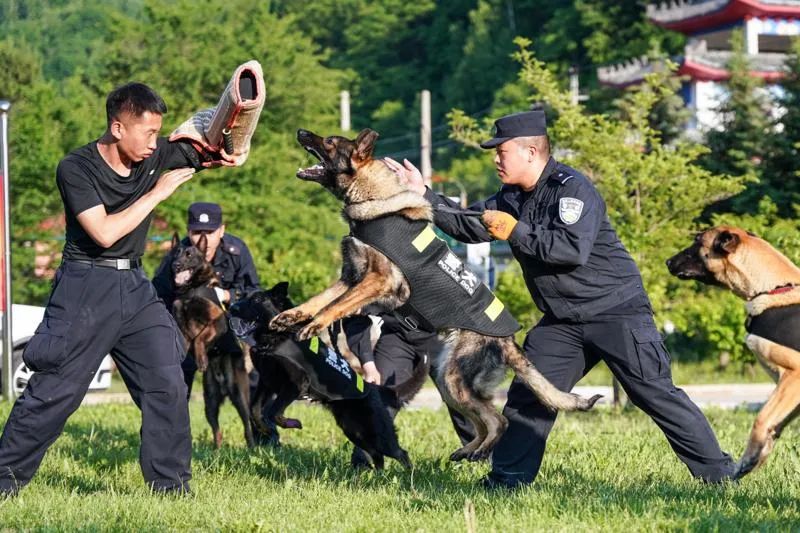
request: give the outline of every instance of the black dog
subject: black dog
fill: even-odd
[[[400,447],[395,427],[387,407],[398,409],[418,392],[426,378],[427,365],[421,364],[410,379],[393,388],[366,383],[347,365],[346,361],[317,340],[297,341],[292,334],[272,331],[268,327],[269,322],[282,311],[294,307],[287,294],[288,284],[283,282],[268,290],[255,292],[239,302],[230,310],[233,316],[248,325],[255,344],[251,350],[254,364],[259,372],[259,385],[254,397],[252,413],[254,423],[261,431],[270,431],[262,419],[261,406],[265,400],[275,396],[267,415],[277,426],[298,428],[303,426],[298,420],[285,418],[282,414],[288,405],[302,396],[318,401],[327,407],[348,439],[367,453],[376,469],[383,469],[385,456],[396,459],[408,469],[412,465],[406,451]]]
[[[203,390],[206,418],[212,429],[215,447],[220,448],[222,441],[222,433],[219,426],[219,410],[226,396],[230,397],[243,423],[245,439],[249,448],[255,444],[249,412],[250,397],[249,380],[243,351],[227,352],[213,345],[228,330],[227,317],[216,296],[214,289],[219,283],[212,265],[206,260],[207,241],[205,235],[201,236],[196,246],[181,247],[176,233],[173,237],[173,257],[172,268],[175,278],[176,298],[173,304],[173,314],[185,340],[190,356],[194,356],[199,370],[203,373]]]

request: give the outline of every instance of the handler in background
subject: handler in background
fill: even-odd
[[[188,234],[181,242],[181,246],[188,246],[190,242],[195,245],[204,234],[207,240],[206,260],[212,263],[222,288],[216,288],[218,301],[226,308],[246,293],[259,289],[259,280],[251,253],[245,243],[236,236],[225,233],[221,206],[215,203],[197,202],[189,205],[187,226]],[[174,274],[171,266],[174,259],[174,249],[164,257],[152,280],[157,293],[171,312],[175,296]],[[229,330],[215,342],[213,349],[220,350],[226,353],[242,354],[242,348],[232,330]],[[190,395],[197,366],[192,356],[185,358],[182,364],[184,379]]]
[[[686,464],[692,475],[710,483],[731,478],[735,466],[730,456],[722,451],[713,432],[702,412],[672,380],[669,357],[653,319],[651,305],[644,289],[638,268],[610,225],[604,201],[588,177],[552,158],[543,110],[536,110],[502,117],[495,122],[496,136],[480,145],[485,149],[496,149],[494,161],[502,186],[495,195],[468,208],[483,212],[482,218],[449,214],[434,209],[436,225],[455,238],[468,243],[507,239],[521,268],[532,299],[545,316],[529,331],[523,346],[525,354],[538,370],[558,388],[567,392],[601,360],[605,361],[635,405],[648,414],[664,433],[676,455]],[[545,408],[522,382],[514,378],[503,413],[510,425],[493,451],[491,472],[482,482],[487,488],[512,487],[532,483],[540,469],[547,439],[557,415]],[[420,172],[407,161],[402,165],[388,158],[387,164],[407,181],[410,189],[424,195],[435,207],[442,204],[456,209],[459,205],[425,188]]]
[[[172,143],[158,136],[167,106],[151,88],[140,83],[130,83],[113,90],[106,99],[107,129],[101,138],[69,153],[59,164],[55,177],[64,204],[66,220],[66,244],[43,320],[24,352],[23,360],[35,372],[10,413],[0,440],[0,495],[13,495],[33,478],[46,451],[62,431],[66,421],[81,402],[103,357],[110,351],[136,405],[142,412],[140,463],[146,484],[158,492],[189,492],[191,437],[185,386],[180,366],[185,355],[176,325],[140,265],[154,208],[203,167],[199,154],[189,143]]]

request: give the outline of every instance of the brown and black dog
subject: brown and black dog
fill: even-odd
[[[559,390],[542,376],[525,357],[512,335],[492,336],[467,329],[448,328],[442,331],[447,346],[438,379],[444,383],[445,401],[470,419],[476,430],[476,438],[452,454],[450,460],[478,460],[486,458],[507,427],[508,422],[492,405],[493,391],[505,375],[506,368],[511,367],[545,405],[554,410],[589,410],[600,396],[587,399]],[[400,224],[412,223],[426,227],[423,233],[433,234],[429,226],[433,219],[431,204],[421,196],[410,191],[383,162],[372,158],[374,144],[379,134],[365,128],[354,141],[338,136],[323,138],[305,130],[298,130],[298,142],[321,163],[298,171],[297,178],[319,183],[344,202],[343,216],[352,228],[391,216]],[[390,311],[397,309],[412,298],[411,284],[395,262],[375,247],[350,234],[342,240],[342,277],[326,290],[299,306],[280,314],[271,321],[271,328],[282,331],[299,328],[298,337],[303,340],[317,336],[337,320],[355,313],[364,306],[375,303]],[[440,301],[450,302],[453,293],[435,294]],[[474,281],[461,278],[455,285]],[[474,283],[469,289],[484,290]],[[459,261],[448,251],[453,263]]]
[[[736,478],[741,478],[762,464],[770,453],[783,428],[800,412],[800,294],[800,269],[768,243],[754,235],[739,228],[727,226],[718,226],[699,233],[691,246],[666,261],[671,274],[681,279],[693,279],[708,284],[726,287],[746,301],[748,334],[745,339],[746,344],[777,382],[776,388],[758,414],[753,426],[747,447],[737,467]]]
[[[206,259],[207,242],[205,234],[201,236],[196,246],[181,246],[177,234],[172,239],[172,267],[175,283],[175,299],[173,303],[173,314],[185,340],[188,354],[195,357],[198,368],[203,374],[203,391],[206,418],[212,429],[215,448],[219,448],[222,443],[222,434],[219,424],[219,410],[226,396],[230,397],[243,423],[245,440],[249,448],[255,444],[250,415],[250,394],[247,359],[247,351],[243,348],[239,353],[227,353],[212,346],[228,330],[227,319],[224,309],[219,304],[214,289],[220,285],[212,265]]]

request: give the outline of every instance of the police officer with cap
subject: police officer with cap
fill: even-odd
[[[480,145],[485,149],[495,149],[494,163],[503,187],[491,197],[470,206],[470,210],[483,212],[481,218],[437,210],[436,206],[459,207],[454,202],[425,188],[420,173],[407,159],[401,164],[387,158],[387,164],[408,182],[409,188],[424,195],[434,205],[436,225],[454,238],[470,243],[507,239],[515,258],[520,263],[528,290],[544,317],[528,332],[523,348],[528,359],[557,387],[567,392],[601,360],[605,362],[628,394],[631,401],[651,417],[665,435],[675,453],[694,477],[713,483],[731,478],[735,466],[730,456],[722,451],[705,416],[683,391],[673,385],[669,357],[653,319],[653,313],[637,267],[610,224],[603,199],[589,178],[552,158],[543,109],[504,116],[495,122],[496,136]],[[540,469],[547,439],[557,414],[546,409],[523,383],[514,378],[503,413],[510,425],[493,451],[491,472],[482,481],[487,488],[511,488],[532,483]]]
[[[130,83],[113,90],[106,100],[107,128],[102,137],[70,152],[58,165],[55,178],[65,208],[66,234],[62,263],[56,273],[44,317],[22,355],[27,366],[35,371],[6,421],[0,443],[0,495],[13,495],[32,479],[46,451],[62,431],[67,419],[79,406],[103,357],[110,352],[142,416],[140,464],[145,481],[156,492],[184,493],[189,491],[191,448],[190,420],[180,365],[185,353],[175,324],[140,266],[153,209],[204,166],[197,151],[189,143],[173,142],[158,136],[167,107],[159,95],[142,83]]]
[[[189,205],[187,226],[188,234],[181,242],[182,246],[196,245],[202,235],[206,236],[207,244],[206,259],[211,262],[220,282],[221,288],[216,288],[218,303],[227,308],[244,295],[259,288],[259,280],[251,253],[243,241],[237,237],[226,233],[222,217],[222,209],[219,204],[207,202],[197,202]],[[173,250],[164,257],[153,279],[157,293],[171,311],[175,297],[174,277],[171,266],[174,258]],[[213,349],[231,353],[241,353],[242,349],[233,331],[229,330],[216,341]],[[197,366],[193,357],[187,357],[183,363],[184,378],[190,394]]]

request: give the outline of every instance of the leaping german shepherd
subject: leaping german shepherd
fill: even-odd
[[[666,263],[671,274],[681,279],[692,279],[708,284],[726,287],[746,301],[748,334],[745,339],[746,344],[777,382],[777,386],[757,416],[745,451],[737,467],[735,477],[739,479],[764,463],[785,426],[800,413],[800,269],[765,241],[750,233],[736,227],[720,226],[699,233],[691,246],[669,259]]]
[[[486,459],[509,423],[492,405],[493,391],[505,375],[505,366],[511,367],[544,404],[554,410],[589,410],[600,396],[587,399],[559,390],[543,377],[525,357],[512,336],[491,336],[464,329],[440,330],[446,341],[446,353],[437,379],[443,382],[446,402],[469,418],[478,434],[475,439],[452,454],[451,461]],[[354,141],[338,136],[324,138],[305,130],[298,130],[298,142],[321,162],[317,165],[297,172],[298,178],[319,183],[344,202],[343,217],[351,225],[392,215],[412,221],[433,222],[432,207],[423,197],[410,191],[382,161],[373,159],[373,149],[378,133],[365,128]],[[319,335],[333,322],[356,312],[365,305],[377,303],[390,312],[403,305],[411,297],[411,285],[396,263],[374,247],[351,235],[342,239],[343,264],[341,278],[326,290],[299,306],[282,313],[271,321],[271,328],[281,331],[299,328],[298,337],[303,340]],[[446,292],[439,298],[448,299]]]

